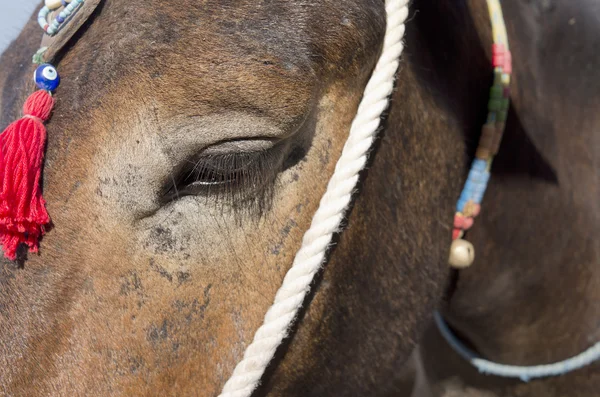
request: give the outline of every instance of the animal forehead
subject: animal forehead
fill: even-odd
[[[282,0],[178,0],[165,2],[157,0],[134,0],[125,2],[110,2],[105,5],[105,20],[110,20],[111,26],[107,27],[110,39],[121,36],[121,40],[142,39],[147,43],[155,46],[179,44],[198,46],[197,51],[217,46],[221,51],[255,50],[259,47],[282,58],[298,59],[299,55],[309,53],[317,60],[333,56],[339,51],[371,45],[373,40],[379,38],[378,34],[385,22],[384,0],[302,0],[298,1]]]
[[[125,90],[133,85],[143,85],[155,92],[178,97],[171,102],[178,102],[183,97],[199,96],[212,107],[221,107],[240,102],[239,93],[243,93],[254,108],[272,108],[275,102],[287,105],[288,99],[300,107],[305,94],[294,100],[292,90],[310,91],[321,82],[338,77],[351,79],[361,70],[367,70],[373,65],[382,42],[385,29],[385,9],[383,0],[176,0],[167,2],[156,0],[133,0],[125,1],[105,0],[75,46],[66,51],[62,62],[58,65],[64,76],[77,76],[78,89],[70,90],[70,102],[85,106],[94,106],[106,91]]]

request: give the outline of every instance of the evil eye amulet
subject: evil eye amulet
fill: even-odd
[[[55,67],[49,64],[41,64],[36,70],[34,76],[34,80],[38,88],[51,92],[57,89],[60,83],[60,77]]]

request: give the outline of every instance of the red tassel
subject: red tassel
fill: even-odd
[[[44,123],[50,116],[55,101],[48,92],[41,90],[31,95],[26,101],[23,109],[24,117],[10,125],[0,136],[0,240],[6,257],[12,260],[16,259],[16,252],[21,243],[25,243],[29,248],[30,252],[37,252],[40,238],[45,232],[45,226],[49,223],[50,219],[45,207],[45,201],[42,196],[40,182],[46,138],[46,131]]]

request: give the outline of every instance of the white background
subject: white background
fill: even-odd
[[[0,0],[0,53],[2,53],[9,44],[17,37],[21,30],[35,10],[42,7],[42,0]],[[42,32],[40,30],[40,41]]]

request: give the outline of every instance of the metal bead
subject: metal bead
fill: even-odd
[[[48,64],[41,64],[36,70],[34,74],[34,80],[36,84],[40,89],[51,92],[57,89],[60,83],[60,77],[56,69],[52,65]]]
[[[475,256],[475,251],[473,245],[469,242],[465,240],[461,239],[457,239],[452,242],[450,252],[449,265],[454,268],[458,269],[462,269],[471,266],[474,260]]]

